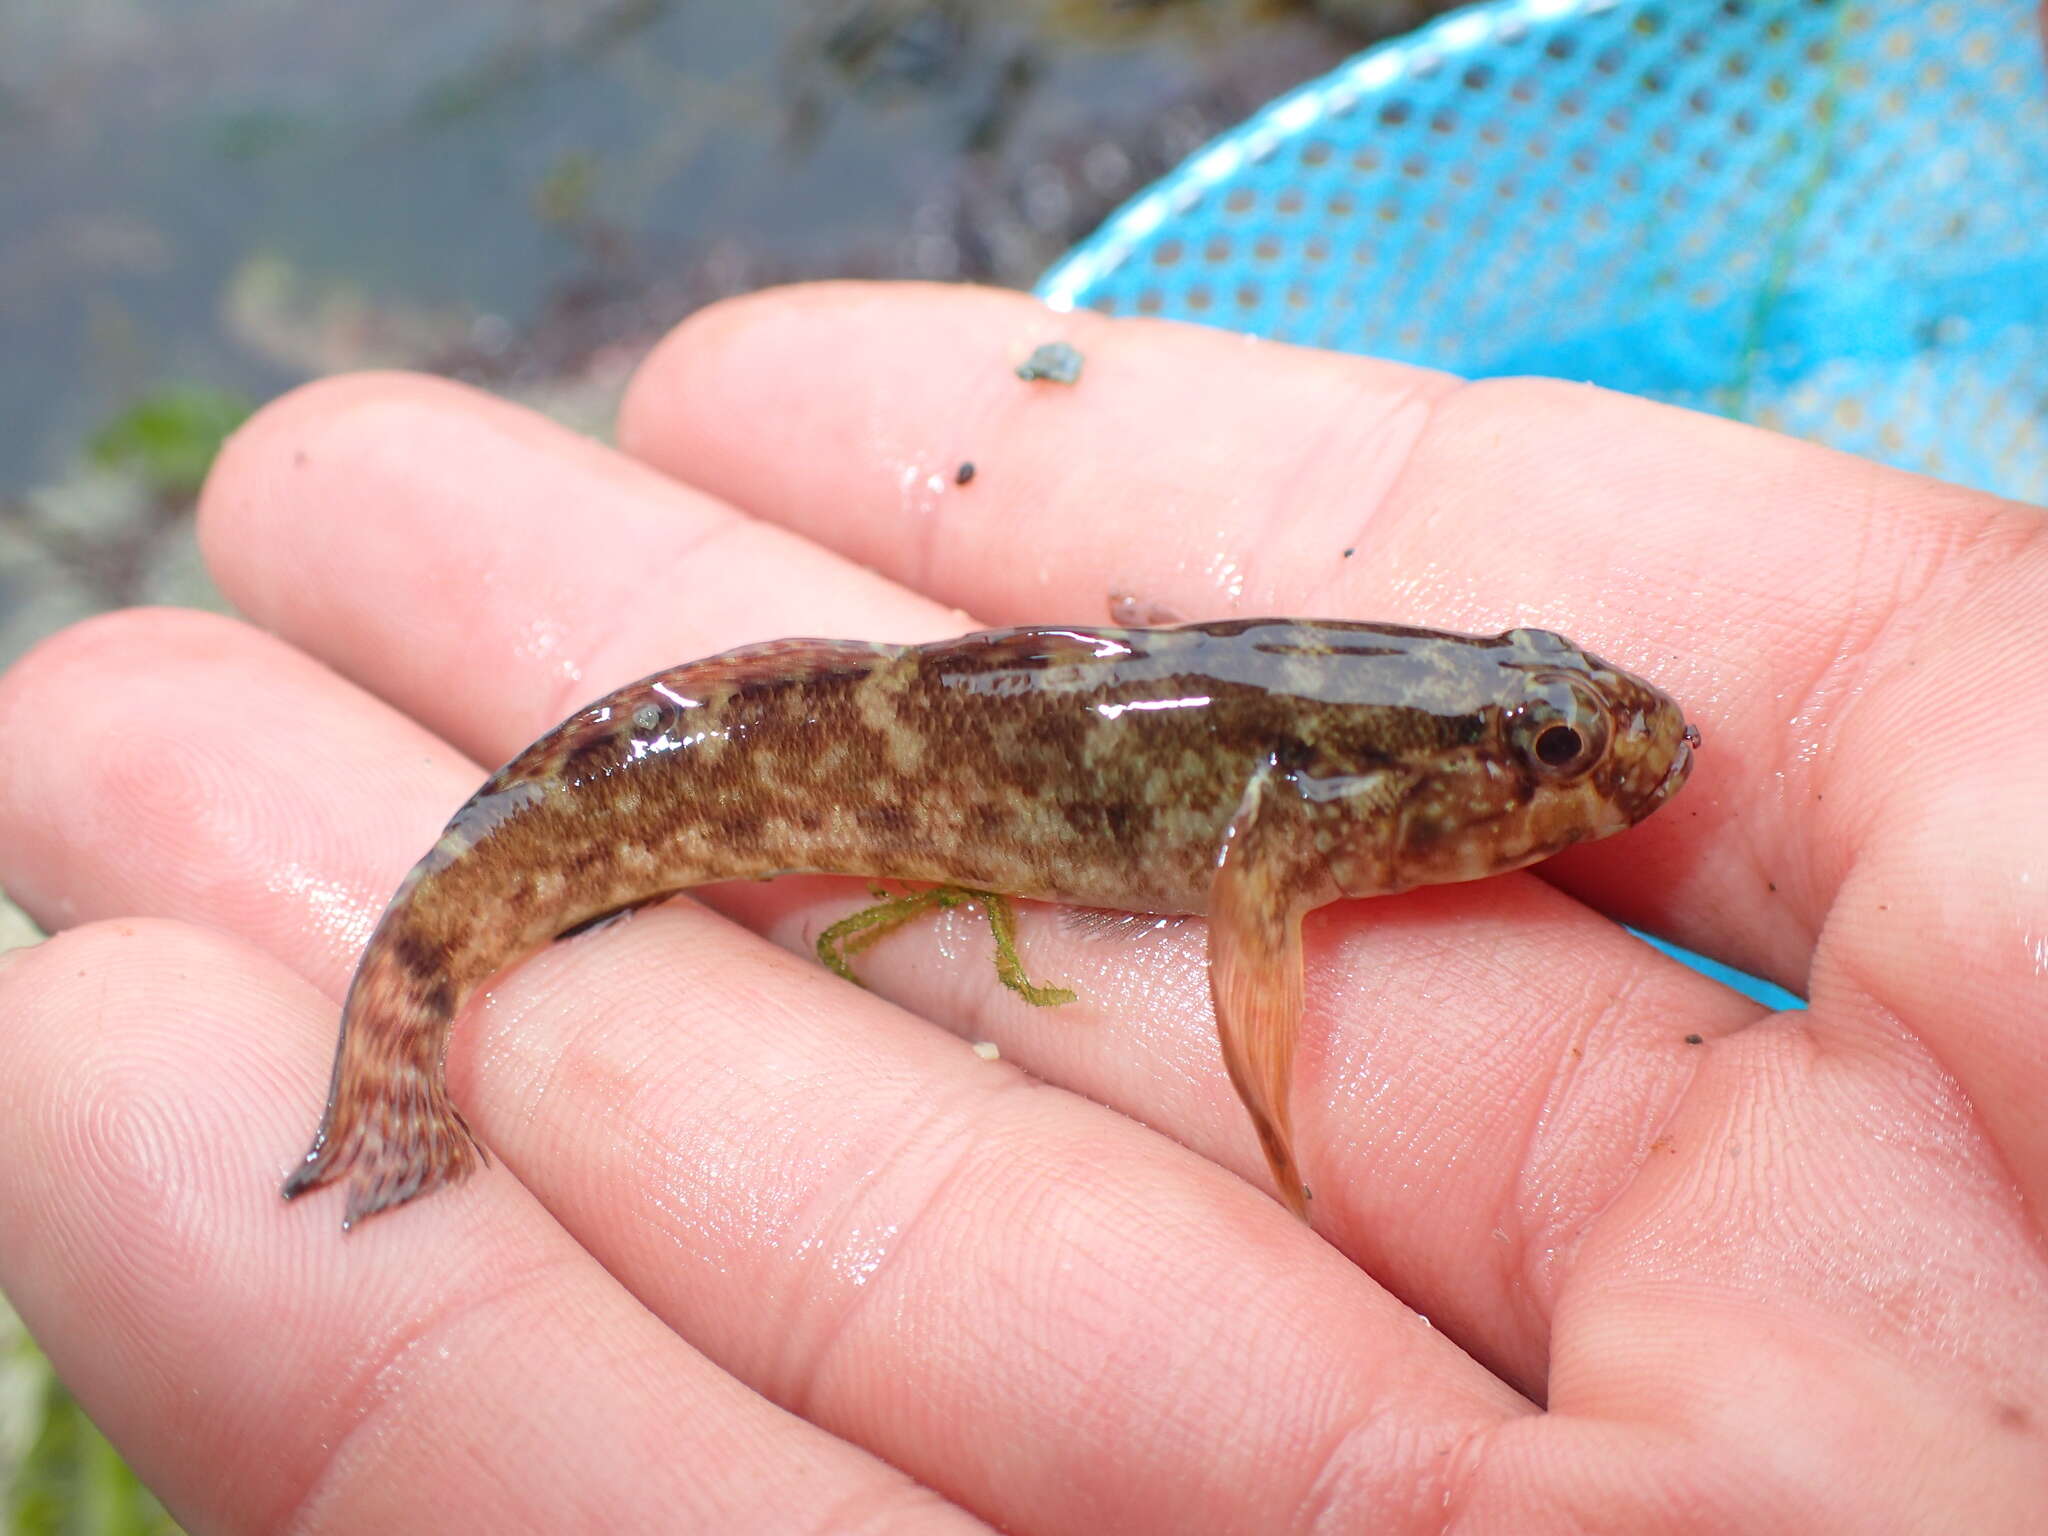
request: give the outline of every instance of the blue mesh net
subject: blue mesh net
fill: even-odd
[[[1459,11],[1286,96],[1135,199],[1042,279],[1039,292],[1055,304],[1189,319],[1291,341],[1424,363],[1472,376],[1535,373],[1580,379],[1757,422],[1891,463],[2029,500],[2048,501],[2048,88],[2033,8],[2026,0],[1876,5],[1824,0],[1519,0]]]
[[[1756,422],[1869,457],[2026,500],[2048,501],[2048,80],[2031,0],[1876,5],[1827,0],[1508,0],[1455,13],[1286,96],[1132,201],[1046,275],[1038,291],[1054,305],[1187,319],[1284,340],[1423,363],[1472,376],[1535,373],[1579,379]],[[1659,946],[1772,1006],[1797,1005],[1789,993],[1681,951]]]

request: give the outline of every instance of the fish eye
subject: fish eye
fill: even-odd
[[[1509,729],[1514,746],[1539,778],[1551,781],[1568,780],[1589,771],[1606,751],[1609,736],[1606,710],[1571,680],[1553,677],[1539,693],[1516,711]]]
[[[1535,754],[1543,763],[1553,768],[1566,768],[1584,752],[1584,740],[1578,731],[1563,723],[1556,723],[1544,728],[1536,737],[1534,748]]]

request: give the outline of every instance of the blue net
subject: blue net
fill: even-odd
[[[1284,97],[1133,200],[1043,277],[1038,292],[1056,306],[1192,320],[1287,341],[1411,361],[1474,376],[1532,373],[1572,378],[1741,418],[1903,467],[2022,499],[2048,502],[2048,83],[2032,0],[1875,4],[1820,0],[1504,0],[1453,14]],[[1782,989],[1659,945],[1772,1007],[1797,1005]]]
[[[1573,378],[1742,418],[1908,468],[2027,500],[2048,501],[2048,88],[2033,5],[2025,0],[1875,5],[1823,0],[1508,1],[1457,12],[1281,99],[1128,204],[1044,277],[1038,291],[1053,304],[1200,321],[1272,338],[1423,363],[1471,376],[1534,373]]]

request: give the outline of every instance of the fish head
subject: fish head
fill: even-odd
[[[1521,629],[1474,642],[1473,655],[1437,672],[1463,678],[1455,704],[1442,708],[1447,728],[1433,743],[1359,778],[1378,799],[1372,815],[1355,815],[1348,835],[1341,818],[1318,829],[1324,857],[1340,891],[1355,896],[1482,878],[1535,863],[1575,843],[1603,838],[1631,827],[1663,805],[1686,782],[1700,738],[1669,694],[1547,630]]]

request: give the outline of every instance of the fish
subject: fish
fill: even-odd
[[[452,1026],[480,985],[553,939],[704,883],[804,872],[918,882],[1081,907],[1207,919],[1209,980],[1224,1068],[1249,1116],[1279,1198],[1304,1218],[1309,1204],[1293,1145],[1289,1086],[1303,1003],[1302,916],[1327,903],[1497,875],[1635,825],[1685,783],[1701,738],[1670,695],[1542,628],[1482,636],[1355,621],[1257,618],[1146,628],[1024,626],[917,645],[798,639],[750,645],[644,677],[581,708],[489,776],[405,877],[369,938],[345,999],[329,1096],[313,1143],[283,1185],[286,1199],[345,1182],[344,1228],[468,1177],[485,1155],[448,1094],[443,1061]]]

